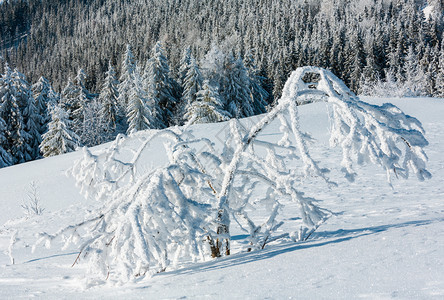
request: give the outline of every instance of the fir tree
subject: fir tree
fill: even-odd
[[[254,115],[253,102],[249,94],[250,89],[247,71],[241,59],[235,59],[231,56],[229,56],[225,65],[225,77],[222,78],[222,94],[225,100],[226,105],[226,109],[233,117],[237,118],[248,117]]]
[[[183,88],[185,80],[188,71],[192,56],[190,47],[188,47],[184,49],[182,57],[180,61],[180,64],[178,74],[178,79],[179,83]]]
[[[19,156],[23,155],[24,162],[36,159],[39,155],[38,146],[41,140],[39,129],[40,129],[41,117],[38,113],[35,106],[35,102],[33,98],[30,84],[26,80],[24,75],[16,69],[15,69],[11,76],[11,80],[15,97],[20,109],[23,118],[22,133],[21,133],[24,143],[17,149],[17,153],[20,152]]]
[[[6,129],[4,135],[6,140],[3,144],[7,146],[2,148],[8,151],[13,160],[13,164],[25,162],[25,146],[26,148],[25,138],[28,136],[24,130],[24,123],[21,109],[17,98],[15,82],[11,70],[7,64],[5,66],[5,71],[0,80],[0,118],[6,123]]]
[[[57,104],[58,95],[53,89],[49,81],[45,77],[40,77],[38,81],[32,86],[32,90],[33,96],[35,100],[35,105],[38,113],[41,117],[40,127],[39,129],[40,135],[47,131],[47,124],[50,120],[50,116],[47,108]]]
[[[412,44],[408,49],[407,57],[405,57],[404,70],[404,74],[405,80],[404,85],[407,90],[406,94],[410,96],[417,96],[421,94],[421,86],[420,82],[421,78],[420,77],[420,73],[418,69],[418,58],[414,50]]]
[[[184,117],[187,121],[191,121],[193,123],[212,123],[224,121],[229,120],[231,116],[228,112],[223,109],[223,104],[216,90],[210,86],[208,81],[205,81],[203,85],[203,89],[199,91],[196,95],[196,100],[190,103],[187,107],[187,111]]]
[[[106,77],[101,90],[99,97],[99,101],[102,106],[102,114],[105,121],[109,124],[109,128],[113,131],[115,130],[119,115],[119,109],[118,100],[119,96],[118,91],[118,82],[115,76],[115,72],[110,62],[109,63],[108,70],[106,73]]]
[[[38,113],[37,108],[35,104],[35,100],[31,97],[28,102],[28,106],[25,109],[23,114],[26,121],[25,126],[25,130],[27,134],[25,138],[26,145],[25,152],[25,157],[26,161],[30,161],[39,158],[39,146],[41,142],[40,125],[42,123],[42,117]]]
[[[439,97],[444,98],[444,35],[441,42],[441,48],[439,57],[438,72],[436,79],[436,96]]]
[[[266,112],[267,101],[270,96],[268,92],[264,89],[264,85],[265,77],[261,76],[260,72],[257,67],[254,61],[253,55],[250,53],[246,55],[244,60],[249,80],[250,92],[250,98],[253,99],[253,106],[254,114],[260,114]]]
[[[209,84],[218,89],[225,110],[229,112],[232,117],[240,118],[254,115],[253,101],[250,96],[250,82],[245,65],[241,59],[235,59],[231,54],[227,54],[218,47],[215,44],[206,55],[204,60],[202,61],[202,65],[205,71],[205,77],[209,79]]]
[[[136,70],[134,73],[134,85],[129,96],[129,100],[127,112],[128,126],[127,133],[132,133],[137,131],[144,130],[152,128],[156,125],[151,113],[152,111],[148,105],[148,97],[142,86],[142,81],[138,71]]]
[[[152,50],[152,56],[148,63],[145,76],[145,84],[149,99],[155,103],[159,103],[160,110],[153,115],[159,122],[154,126],[157,128],[164,128],[169,125],[172,125],[174,117],[175,108],[177,100],[175,97],[176,92],[175,91],[176,84],[170,76],[170,70],[167,59],[164,55],[161,43],[157,42]]]
[[[56,105],[50,109],[51,120],[48,125],[48,130],[43,136],[43,140],[40,146],[40,151],[44,157],[48,157],[58,155],[65,153],[71,152],[75,150],[79,143],[79,137],[70,129],[72,121],[68,119],[68,113],[60,106]]]
[[[183,94],[182,101],[188,105],[195,101],[197,97],[196,93],[202,89],[202,84],[203,78],[195,59],[191,57],[190,60],[186,75],[185,75],[183,87]]]
[[[74,99],[74,102],[71,107],[74,120],[75,127],[79,128],[81,123],[83,123],[84,117],[85,108],[88,103],[93,97],[90,93],[85,86],[86,79],[86,75],[83,69],[79,69],[76,77],[74,82],[77,87],[76,91],[78,93]],[[79,130],[78,134],[81,133]]]
[[[136,64],[131,48],[131,46],[127,43],[125,52],[123,55],[121,65],[121,70],[118,88],[119,102],[119,107],[120,105],[119,111],[122,116],[126,116],[126,110],[130,93],[133,88],[134,74],[136,68]]]
[[[12,165],[13,163],[13,159],[6,149],[7,145],[6,131],[7,127],[5,122],[4,122],[2,118],[0,118],[0,168],[6,167]]]
[[[73,113],[76,108],[75,106],[78,94],[79,94],[79,87],[75,85],[71,78],[68,78],[68,81],[61,94],[61,105],[63,109],[67,112],[72,122],[73,118],[74,120],[74,115]]]
[[[113,128],[111,128],[111,124],[109,122],[108,116],[104,114],[104,108],[102,103],[97,99],[93,99],[85,107],[83,124],[81,140],[82,144],[89,147],[95,146],[101,144],[110,140],[113,135]]]

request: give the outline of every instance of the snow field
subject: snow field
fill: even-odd
[[[66,170],[72,166],[73,161],[82,155],[78,152],[7,168],[0,170],[0,199],[4,213],[0,217],[0,223],[4,223],[0,231],[0,298],[32,297],[51,298],[117,298],[178,299],[231,298],[254,299],[276,298],[319,299],[364,298],[438,299],[444,297],[443,247],[444,235],[444,187],[442,180],[444,173],[444,160],[441,154],[444,144],[444,102],[440,99],[405,98],[389,100],[422,122],[430,145],[426,149],[429,159],[428,168],[434,176],[429,181],[419,182],[412,177],[408,181],[393,179],[393,189],[386,183],[384,171],[374,166],[357,167],[358,176],[355,183],[348,183],[335,168],[329,176],[339,183],[339,187],[329,189],[321,182],[305,182],[303,187],[307,194],[322,200],[322,205],[336,212],[307,242],[269,245],[264,250],[238,254],[159,274],[147,279],[120,287],[91,287],[85,290],[82,265],[71,266],[77,255],[75,248],[61,250],[58,244],[47,250],[41,247],[32,254],[31,247],[35,241],[34,234],[39,231],[56,232],[61,226],[80,222],[96,204],[81,197],[75,187],[72,179],[65,176]],[[301,121],[318,141],[312,156],[321,161],[321,166],[333,167],[341,160],[340,152],[327,148],[328,119],[323,112],[325,104],[317,103],[299,108]],[[42,206],[46,209],[42,215],[25,220],[20,205],[26,188],[32,180],[38,182]],[[193,134],[199,136],[217,137],[224,124],[192,126]],[[162,147],[159,143],[143,160],[148,169],[161,161]],[[11,266],[8,252],[11,236],[16,229],[20,238],[11,250],[16,264]],[[294,206],[288,205],[283,208],[286,219],[291,220],[296,215]],[[279,129],[271,127],[261,135],[271,138]],[[233,247],[236,248],[237,234],[233,233]],[[373,102],[384,102],[388,99],[366,100]]]

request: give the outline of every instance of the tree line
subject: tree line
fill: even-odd
[[[35,81],[43,75],[51,81],[56,89],[61,89],[69,76],[76,73],[79,66],[83,66],[88,78],[85,83],[88,90],[98,91],[107,69],[109,59],[115,65],[120,63],[120,53],[127,43],[133,45],[135,58],[140,61],[147,61],[150,50],[159,39],[164,43],[172,70],[179,70],[183,48],[190,47],[197,61],[202,59],[214,44],[224,45],[241,56],[251,53],[262,76],[268,78],[266,89],[276,98],[280,97],[281,90],[291,71],[301,66],[312,65],[329,69],[343,80],[355,92],[367,91],[367,87],[387,80],[398,85],[406,82],[415,84],[410,94],[417,95],[443,96],[443,34],[444,22],[442,0],[306,0],[302,1],[280,0],[209,0],[203,1],[181,0],[144,0],[135,2],[128,0],[101,0],[35,1],[16,0],[3,2],[0,12],[0,50],[5,60],[24,72],[31,81]],[[422,12],[427,5],[434,7],[429,15]]]
[[[184,49],[178,74],[173,77],[161,42],[157,42],[151,51],[150,58],[144,63],[137,61],[134,57],[131,45],[127,45],[121,57],[120,77],[117,78],[115,68],[110,61],[98,93],[90,92],[86,85],[88,77],[81,67],[74,78],[69,78],[61,92],[57,93],[46,78],[42,77],[34,84],[30,85],[22,73],[6,64],[0,80],[0,167],[24,162],[36,159],[42,156],[47,157],[72,151],[80,145],[93,146],[110,140],[120,133],[128,133],[148,129],[162,129],[169,126],[187,123],[203,123],[224,121],[233,117],[240,118],[265,113],[270,103],[271,96],[264,88],[265,79],[260,75],[251,54],[244,58],[235,56],[222,50],[219,46],[214,45],[201,62],[197,63],[190,48]]]

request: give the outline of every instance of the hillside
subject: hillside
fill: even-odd
[[[387,184],[384,172],[373,166],[358,168],[358,177],[355,183],[348,183],[335,167],[340,160],[340,152],[327,148],[329,123],[324,103],[316,103],[299,107],[301,122],[317,141],[313,155],[324,165],[333,169],[331,176],[339,183],[339,187],[330,189],[316,181],[305,183],[303,189],[322,200],[322,205],[336,213],[305,242],[269,244],[264,250],[242,253],[162,273],[121,287],[85,285],[83,265],[71,267],[78,253],[76,247],[60,250],[61,243],[55,243],[49,250],[39,247],[31,254],[31,247],[35,241],[35,233],[42,231],[55,232],[63,226],[80,222],[97,203],[83,198],[75,187],[73,179],[64,174],[82,154],[77,152],[0,169],[0,203],[3,213],[0,218],[0,298],[38,297],[45,298],[119,298],[174,299],[233,298],[246,299],[269,298],[313,298],[317,299],[360,298],[440,299],[444,297],[444,235],[443,231],[444,213],[444,188],[442,184],[444,173],[444,160],[441,153],[444,148],[444,103],[442,99],[424,98],[405,98],[401,99],[364,99],[377,104],[390,101],[422,122],[430,145],[426,149],[429,158],[428,167],[433,176],[430,180],[419,182],[412,178],[407,181],[400,179],[393,179],[393,189]],[[44,211],[42,215],[25,218],[20,206],[32,181],[36,182]],[[193,125],[192,132],[197,137],[207,137],[217,144],[224,142],[222,133],[226,127],[226,122],[208,125]],[[164,154],[161,144],[153,144],[143,157],[143,166],[148,169],[162,163]],[[273,124],[261,138],[272,139],[280,124]],[[288,206],[284,208],[286,218],[291,222],[296,212],[296,207]],[[16,231],[18,239],[10,252],[10,240]],[[243,119],[244,126],[251,126],[257,118]],[[93,154],[104,150],[109,144],[93,148]],[[233,243],[243,238],[240,231],[233,239]],[[15,264],[11,265],[9,253],[13,255]],[[136,135],[149,135],[147,130]]]

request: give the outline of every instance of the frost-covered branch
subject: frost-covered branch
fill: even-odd
[[[331,109],[332,125],[330,143],[342,150],[342,169],[349,180],[355,179],[354,165],[369,161],[406,178],[412,170],[420,180],[431,177],[425,167],[426,157],[423,149],[427,144],[420,122],[390,104],[378,106],[362,102],[337,78],[328,71],[313,67],[298,68],[286,83],[282,97],[274,108],[248,129],[244,128],[245,120],[229,120],[225,140],[222,145],[214,145],[212,138],[194,137],[189,123],[184,128],[175,127],[158,131],[139,132],[126,137],[121,135],[107,150],[94,154],[85,147],[83,158],[76,162],[71,172],[85,195],[95,199],[101,204],[91,219],[63,229],[54,235],[42,234],[38,243],[64,237],[69,244],[81,240],[78,261],[84,258],[88,262],[91,276],[124,282],[142,276],[164,271],[189,261],[198,261],[231,254],[231,227],[237,224],[248,233],[246,250],[261,249],[268,244],[284,238],[299,241],[307,240],[333,213],[323,208],[318,200],[303,193],[300,184],[305,181],[320,178],[329,188],[336,185],[326,174],[330,171],[322,166],[312,156],[310,146],[312,138],[301,130],[297,104],[324,101]],[[285,232],[281,213],[288,202],[299,206],[300,225],[291,232]],[[145,155],[153,144],[161,142],[165,148],[165,156],[158,167],[149,168],[143,165]],[[261,135],[272,122],[280,122],[279,135],[266,141]]]

